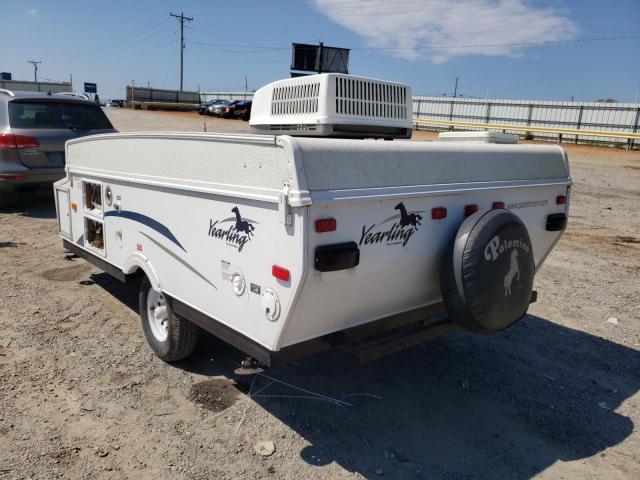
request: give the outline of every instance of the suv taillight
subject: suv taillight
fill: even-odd
[[[34,138],[29,136],[21,135],[16,135],[9,133],[0,133],[0,148],[35,148],[39,147],[39,142]]]

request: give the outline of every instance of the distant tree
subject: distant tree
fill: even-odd
[[[603,103],[617,103],[617,100],[612,98],[608,98],[604,99],[600,99],[596,100],[596,102]]]

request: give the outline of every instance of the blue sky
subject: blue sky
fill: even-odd
[[[214,0],[148,1],[0,0],[0,71],[11,71],[14,79],[33,79],[33,68],[27,60],[41,60],[39,79],[68,80],[71,73],[76,87],[85,81],[96,82],[102,98],[121,98],[125,87],[133,78],[137,84],[176,89],[179,85],[179,31],[177,19],[169,16],[170,10],[194,17],[185,30],[185,89],[222,90],[243,90],[245,74],[250,90],[289,75],[291,42],[314,43],[320,39],[328,45],[351,48],[350,73],[406,82],[412,86],[414,94],[451,94],[455,76],[459,77],[459,92],[467,96],[561,100],[591,100],[607,97],[633,102],[640,85],[640,0],[380,0],[218,1]],[[594,41],[586,39],[636,36],[632,39]]]

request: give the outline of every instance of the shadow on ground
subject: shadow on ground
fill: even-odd
[[[11,205],[7,207],[3,207],[0,211],[3,213],[19,213],[24,216],[35,218],[49,219],[56,218],[55,203],[52,190],[51,192],[42,192],[24,193],[16,194],[12,201]]]
[[[285,382],[347,402],[353,406],[340,406],[317,399],[278,383],[269,386],[254,397],[254,401],[311,443],[299,453],[308,464],[321,465],[335,462],[368,478],[378,477],[382,469],[386,478],[530,478],[557,461],[567,461],[590,457],[618,444],[632,434],[634,425],[631,419],[614,411],[640,389],[640,352],[586,333],[561,326],[540,317],[527,316],[523,321],[506,331],[491,337],[480,337],[465,333],[452,335],[366,365],[359,365],[351,358],[337,351],[321,354],[266,373]],[[242,355],[210,335],[204,335],[193,357],[175,366],[195,373],[207,375],[231,375],[231,369],[221,372],[221,364],[231,366]],[[138,309],[135,288],[126,293],[118,282],[102,274],[91,276],[94,281],[113,293],[132,309]],[[270,382],[260,375],[252,388],[256,392]],[[251,420],[248,416],[244,428],[251,428]]]

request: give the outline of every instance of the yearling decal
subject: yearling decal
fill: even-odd
[[[378,224],[374,224],[370,226],[363,225],[359,245],[370,245],[383,243],[387,245],[400,245],[405,248],[411,238],[421,224],[422,216],[417,212],[413,212],[409,213],[402,202],[395,206],[395,210],[399,210],[400,214],[395,215],[385,220]],[[393,222],[389,228],[387,226],[389,222]]]
[[[224,240],[226,244],[237,248],[240,253],[244,247],[251,239],[254,236],[255,224],[259,223],[249,219],[243,219],[237,206],[230,210],[236,216],[220,220],[216,220],[210,219],[209,226],[208,235],[213,238],[217,239]]]

